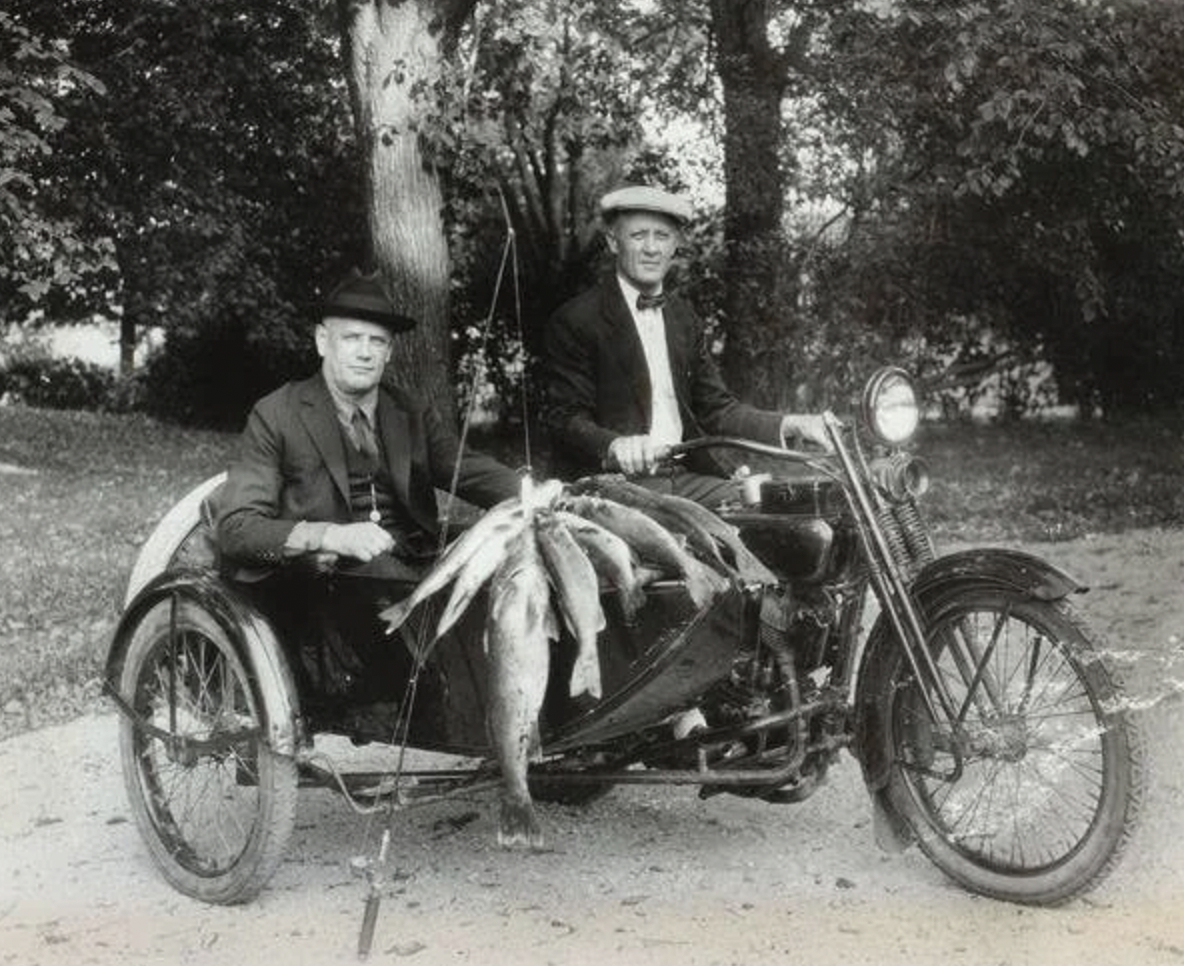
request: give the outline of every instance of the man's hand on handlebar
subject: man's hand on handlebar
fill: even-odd
[[[627,476],[650,474],[654,473],[661,462],[669,455],[671,448],[670,444],[654,442],[648,435],[619,436],[610,443],[607,455],[609,464],[614,465]]]
[[[392,536],[376,523],[365,521],[348,524],[331,524],[326,527],[320,542],[320,551],[354,558],[366,562],[381,554],[392,551],[396,543]]]
[[[832,452],[833,448],[822,416],[814,414],[787,414],[783,416],[780,429],[783,445],[792,449],[800,448],[801,444],[806,443],[817,445],[826,452]]]

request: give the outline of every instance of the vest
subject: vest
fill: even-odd
[[[415,559],[435,553],[434,540],[414,520],[396,496],[379,441],[380,455],[376,461],[356,448],[343,428],[342,430],[348,482],[351,521],[360,522],[374,519],[373,513],[377,513],[379,525],[392,534],[396,542],[395,555]]]

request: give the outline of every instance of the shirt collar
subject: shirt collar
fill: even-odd
[[[369,421],[372,428],[376,426],[376,414],[379,391],[378,386],[361,397],[349,396],[336,389],[326,379],[326,386],[332,399],[339,421],[344,425],[349,426],[352,420],[353,414],[356,409],[361,409]]]
[[[634,285],[623,276],[617,273],[617,281],[628,306],[632,314],[636,317],[638,311],[637,306],[637,297],[642,294],[641,290]],[[661,294],[661,288],[653,294]]]

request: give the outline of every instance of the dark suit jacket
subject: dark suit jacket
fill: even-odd
[[[648,433],[651,416],[651,385],[643,348],[630,312],[615,275],[609,275],[594,287],[564,304],[550,320],[544,334],[546,409],[545,419],[552,437],[552,470],[562,478],[599,472],[611,441],[618,436]],[[669,295],[663,311],[673,384],[679,405],[685,440],[707,435],[732,435],[779,445],[781,414],[743,404],[725,387],[711,356],[703,325],[688,303],[676,295]],[[696,455],[690,467],[701,472],[727,475],[729,465],[717,456]]]
[[[320,372],[307,380],[289,383],[260,400],[253,408],[242,436],[240,452],[216,501],[218,545],[224,556],[237,563],[254,567],[275,565],[284,559],[282,548],[297,520],[350,523],[347,470],[342,430],[328,389]],[[407,394],[384,386],[379,393],[377,424],[396,495],[417,525],[428,534],[437,533],[438,517],[434,486],[449,489],[458,460],[459,442],[430,406],[416,401]],[[479,453],[459,457],[458,494],[469,501],[485,508],[519,493],[519,475],[504,465]]]

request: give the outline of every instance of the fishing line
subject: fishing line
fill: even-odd
[[[394,769],[389,774],[391,785],[389,792],[380,792],[374,808],[366,812],[361,838],[363,843],[371,837],[376,815],[385,812],[386,819],[375,859],[358,854],[350,861],[354,871],[367,879],[367,891],[357,950],[359,957],[364,959],[369,955],[382,894],[378,881],[379,872],[386,864],[399,804],[400,785],[404,770],[412,715],[417,694],[420,675],[436,640],[428,638],[430,628],[435,625],[436,608],[429,605],[423,619],[413,623],[414,645],[410,648],[414,658],[397,716],[392,728],[391,743],[398,750]],[[477,352],[477,361],[469,381],[469,396],[461,425],[456,459],[443,511],[437,550],[441,553],[447,544],[452,512],[458,486],[462,455],[465,450],[477,403],[479,382],[486,372],[490,335],[508,264],[512,266],[516,328],[520,343],[524,348],[519,268],[515,233],[504,196],[499,186],[498,195],[506,228],[506,235],[489,309],[483,322]],[[526,473],[530,472],[531,449],[527,392],[527,367],[524,363],[523,403]]]
[[[444,510],[439,542],[439,550],[445,546],[460,473],[460,455],[464,453],[477,403],[477,392],[480,381],[486,371],[489,339],[508,263],[513,261],[516,296],[515,310],[518,318],[518,328],[521,335],[521,318],[520,301],[517,296],[517,260],[516,233],[510,221],[507,207],[503,193],[498,186],[497,191],[506,227],[506,234],[489,309],[483,322],[474,367],[468,384],[469,396],[461,426],[457,460],[453,470]],[[529,469],[529,436],[527,436],[527,469]]]

